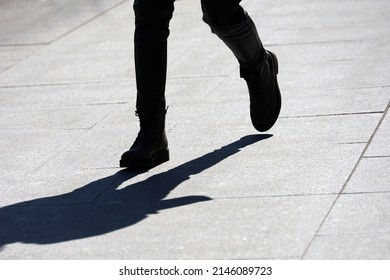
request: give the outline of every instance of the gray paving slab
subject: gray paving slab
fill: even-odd
[[[138,120],[135,116],[135,86],[133,56],[133,16],[130,2],[84,0],[80,2],[49,1],[36,3],[4,1],[0,4],[0,63],[0,175],[2,179],[0,202],[0,259],[349,259],[389,259],[388,196],[388,104],[390,99],[388,58],[389,44],[388,13],[390,6],[386,0],[326,1],[299,0],[294,2],[245,0],[243,4],[255,20],[265,46],[277,53],[280,61],[279,81],[283,96],[283,106],[279,120],[270,131],[261,135],[253,129],[249,119],[247,90],[234,57],[201,20],[200,0],[176,1],[169,44],[167,95],[168,104],[167,127],[171,160],[149,171],[127,172],[117,168],[121,152],[129,148],[138,131]]]
[[[354,61],[364,63],[362,60],[372,60],[373,58],[372,50],[375,49],[375,60],[380,59],[386,59],[386,54],[389,49],[387,42],[387,39],[381,40],[378,39],[374,40],[364,40],[360,41],[354,40],[329,41],[308,43],[303,42],[294,44],[264,44],[269,48],[275,49],[275,51],[278,55],[281,65],[288,64],[296,64],[305,63],[309,64],[314,61],[318,62],[329,61],[327,62],[342,61]],[[358,49],[356,46],[358,44]]]
[[[113,83],[88,83],[70,84],[42,85],[30,86],[0,87],[0,108],[3,110],[17,110],[21,108],[32,110],[52,110],[58,108],[66,108],[86,106],[97,106],[96,109],[100,106],[120,104],[125,104],[129,103],[129,108],[135,104],[133,96],[133,91],[135,87],[134,79],[126,81]]]
[[[274,36],[266,39],[278,44],[293,43],[331,41],[356,40],[380,38],[380,36],[387,34],[388,36],[388,31],[382,23],[385,15],[377,11],[385,11],[389,9],[386,1],[377,1],[373,2],[363,1],[354,1],[353,5],[347,1],[341,3],[339,2],[328,1],[320,3],[315,3],[308,1],[299,1],[290,4],[278,1],[271,3],[258,4],[256,1],[248,1],[248,9],[253,10],[259,25],[265,29],[274,28]]]
[[[390,159],[387,157],[383,157],[378,158],[374,157],[375,158],[363,158],[360,162],[355,172],[348,183],[347,187],[344,191],[345,193],[364,192],[388,192],[390,184],[390,177],[389,173],[390,169]]]
[[[349,160],[344,160],[346,151],[332,149],[331,153],[320,150],[316,156],[309,152],[304,152],[298,147],[293,147],[280,146],[280,152],[274,154],[274,158],[270,158],[269,154],[264,151],[271,147],[264,142],[273,141],[269,138],[258,142],[240,150],[228,152],[235,145],[224,147],[225,151],[217,149],[193,159],[187,154],[202,154],[199,148],[191,153],[185,153],[177,151],[171,151],[171,157],[182,163],[167,169],[166,174],[167,178],[185,176],[192,179],[181,183],[179,188],[173,190],[168,197],[175,197],[183,195],[189,190],[216,198],[243,197],[256,197],[321,194],[332,194],[339,192],[348,176],[355,159],[351,155],[355,152],[349,151]],[[150,175],[156,175],[161,174],[159,170],[150,171]],[[219,162],[215,162],[219,157],[227,157]],[[190,167],[195,169],[196,165],[200,171],[191,171]],[[322,156],[321,163],[314,163]],[[290,160],[285,160],[288,154]]]
[[[287,75],[284,73],[280,73],[280,85],[283,96],[283,106],[281,112],[281,117],[323,116],[324,115],[341,115],[359,113],[367,113],[384,112],[390,98],[390,92],[389,88],[354,88],[342,89],[332,88],[334,89],[316,87],[308,88],[292,88],[293,83],[282,79]],[[245,110],[244,106],[248,106],[248,94],[245,82],[238,78],[238,71],[225,77],[221,77],[219,86],[215,87],[207,96],[207,100],[199,99],[197,94],[191,96],[194,102],[211,102],[215,103],[228,102],[243,105],[241,112],[245,114]],[[232,110],[236,109],[238,105],[234,105]],[[184,91],[181,95],[188,96]]]
[[[315,240],[305,256],[305,259],[332,260],[389,260],[390,242],[390,234],[385,233],[383,234],[359,234],[357,235],[351,234],[332,236],[318,236]]]
[[[19,258],[20,251],[28,258],[59,258],[63,259],[84,258],[159,259],[249,259],[294,257],[301,254],[307,241],[318,225],[318,218],[322,217],[333,200],[334,196],[316,197],[267,198],[228,199],[206,201],[207,197],[186,196],[181,199],[152,202],[140,207],[131,197],[139,192],[146,192],[151,184],[130,186],[118,191],[135,203],[118,204],[105,202],[106,198],[100,200],[105,203],[93,206],[69,207],[58,206],[48,207],[15,208],[1,208],[2,225],[6,224],[9,231],[16,233],[4,239],[8,242],[3,244],[1,258]],[[19,219],[10,223],[5,214],[9,211],[20,214]],[[42,246],[14,244],[17,241],[25,243],[38,243]],[[27,228],[27,234],[18,234],[18,227]],[[27,226],[24,221],[37,221],[33,227]],[[39,237],[31,232],[47,232]],[[43,215],[46,223],[37,223]],[[109,222],[115,216],[115,223]],[[74,242],[64,242],[74,239],[78,240]],[[100,212],[99,218],[94,214]],[[58,217],[62,217],[59,223]],[[82,239],[89,236],[92,238]]]
[[[336,258],[349,259],[389,259],[389,250],[390,246],[389,233],[389,215],[389,193],[363,193],[361,194],[347,194],[340,196],[328,217],[315,238],[308,251],[307,258],[312,258],[331,259]]]
[[[220,84],[228,77],[221,74],[221,76],[190,77],[169,77],[167,80],[167,91],[166,96],[168,107],[168,116],[172,115],[171,114],[171,109],[179,105],[183,106],[189,102],[198,103],[202,103],[206,104],[210,102],[215,89],[219,88]],[[222,102],[223,94],[220,98],[221,103]],[[247,96],[245,94],[244,98]]]
[[[346,144],[360,142],[368,142],[370,135],[373,131],[374,127],[373,127],[380,118],[380,114],[363,114],[361,115],[337,116],[322,117],[294,118],[281,118],[278,125],[272,130],[272,133],[283,135],[283,139],[292,142],[310,143],[321,142]],[[365,126],[365,130],[361,128]]]
[[[363,88],[359,89],[347,89],[321,90],[317,91],[312,89],[304,89],[288,90],[288,95],[283,100],[284,107],[282,112],[283,116],[290,117],[295,116],[338,115],[336,114],[343,115],[361,113],[368,113],[383,112],[385,109],[390,96],[390,92],[386,89],[376,88]]]
[[[349,194],[341,195],[329,216],[321,228],[319,232],[320,235],[354,234],[372,234],[389,233],[389,223],[385,222],[389,220],[389,193],[365,193],[361,194]]]
[[[65,129],[84,129],[92,127],[96,122],[98,120],[103,118],[113,110],[113,107],[109,106],[90,106],[88,111],[87,107],[75,106],[71,107],[53,108],[44,108],[28,109],[24,108],[20,110],[14,108],[10,109],[2,109],[1,114],[0,129],[20,129],[32,127],[39,129],[47,128],[48,129],[56,128]]]
[[[41,206],[50,205],[68,205],[70,208],[73,205],[79,205],[91,203],[96,197],[113,183],[117,177],[115,169],[86,169],[70,170],[65,166],[57,166],[57,169],[63,170],[63,172],[48,172],[45,169],[34,172],[25,169],[25,176],[13,179],[6,182],[8,187],[2,190],[2,194],[1,207],[10,206],[24,201],[26,205],[37,205]],[[49,198],[59,196],[59,198]]]
[[[30,1],[22,0],[20,1],[2,1],[0,4],[0,24],[2,28],[0,32],[0,44],[10,45],[17,44],[32,44],[49,43],[73,29],[78,27],[94,17],[122,1],[118,0],[100,1],[93,0],[71,1]]]
[[[83,22],[84,25],[67,35],[66,38],[57,40],[40,51],[22,61],[2,74],[0,78],[0,84],[4,86],[8,85],[34,85],[60,83],[84,82],[91,81],[95,82],[111,80],[117,81],[124,80],[134,76],[131,71],[132,45],[132,30],[130,26],[132,22],[131,7],[130,2],[125,2],[113,9],[116,13],[108,12],[101,15],[91,22]],[[70,3],[70,8],[76,4]]]
[[[237,68],[237,61],[227,49],[214,37],[210,37],[208,41],[205,37],[198,40],[192,40],[184,42],[180,45],[173,46],[171,52],[175,52],[177,48],[181,50],[188,49],[182,55],[175,59],[175,62],[169,66],[168,77],[182,77],[213,76],[228,75]],[[187,61],[192,61],[191,65],[186,64]],[[220,51],[222,47],[224,51]]]
[[[18,129],[16,130],[1,130],[1,151],[0,172],[1,176],[5,181],[17,179],[24,176],[30,172],[34,172],[38,168],[52,158],[59,150],[63,149],[73,141],[82,135],[83,131],[77,130],[42,130]],[[4,184],[2,190],[3,192],[8,184]],[[52,170],[52,172],[58,172]],[[17,199],[16,195],[14,198]]]
[[[221,130],[213,129],[214,138],[210,137],[206,138],[197,136],[198,142],[196,146],[187,144],[186,138],[177,138],[185,136],[187,127],[179,127],[171,130],[169,137],[171,144],[171,161],[162,167],[151,170],[148,174],[153,175],[169,170],[170,177],[181,176],[188,168],[181,165],[190,166],[199,165],[200,170],[194,174],[202,172],[201,176],[195,176],[180,189],[184,191],[192,189],[220,197],[225,195],[229,197],[254,195],[259,196],[325,193],[338,193],[364,147],[364,144],[327,144],[319,145],[318,143],[300,144],[285,143],[276,137],[264,139],[268,136],[254,135],[241,138],[245,130],[237,132],[237,140],[226,142],[228,135],[224,137],[218,136]],[[81,170],[114,168],[118,166],[118,160],[122,151],[129,147],[132,140],[130,133],[134,138],[137,125],[134,121],[126,125],[115,125],[109,129],[109,121],[105,120],[97,125],[95,129],[80,132],[78,138],[68,144],[48,161],[39,169],[40,174],[28,179],[32,181],[44,181],[45,176],[50,177],[52,170],[61,169],[66,175],[77,174]],[[52,180],[48,180],[45,185],[41,186],[42,196],[52,188],[51,184]],[[129,133],[118,133],[119,127],[129,127]],[[202,128],[198,130],[189,132],[200,136]],[[59,176],[59,185],[62,179],[66,183],[67,179]],[[177,129],[182,130],[178,134],[173,132]],[[126,122],[126,118],[122,118],[121,122]],[[302,170],[305,170],[305,176],[302,176]],[[13,201],[19,196],[12,196]],[[175,190],[171,195],[177,195]],[[223,179],[219,174],[224,174]]]
[[[385,112],[387,113],[385,116],[369,147],[364,156],[369,157],[376,157],[374,156],[386,157],[389,161],[390,153],[389,141],[390,137],[390,117],[388,113],[388,111]],[[387,111],[389,107],[390,106],[388,106]]]
[[[42,48],[42,46],[12,46],[8,47],[2,46],[0,50],[0,73],[7,69],[7,68],[11,67]]]
[[[363,67],[362,65],[363,61],[335,61],[331,63],[327,62],[316,62],[304,65],[286,65],[284,69],[284,76],[288,76],[290,80],[286,81],[293,88],[306,89],[317,87],[330,90],[335,89],[344,89],[368,87],[374,87],[378,85],[387,85],[389,80],[388,71],[388,67],[386,64],[382,64],[380,60],[374,60],[368,61],[366,60]],[[290,82],[295,81],[294,85]],[[369,73],[366,69],[370,69]]]

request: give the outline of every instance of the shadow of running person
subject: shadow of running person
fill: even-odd
[[[239,152],[241,148],[272,136],[273,135],[249,135],[221,148],[162,173],[151,176],[143,181],[131,184],[118,190],[119,185],[145,171],[138,171],[122,170],[110,176],[92,182],[72,192],[61,195],[31,200],[0,208],[0,251],[5,245],[18,242],[40,244],[50,244],[100,235],[130,226],[143,220],[150,214],[154,214],[161,210],[182,206],[212,199],[205,196],[191,196],[169,199],[164,199],[174,188],[190,178],[190,175],[197,174],[217,164],[221,161]],[[92,201],[86,202],[86,197],[93,197]]]

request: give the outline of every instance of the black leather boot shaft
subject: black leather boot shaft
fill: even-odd
[[[211,30],[215,34],[226,44],[236,57],[240,65],[240,68],[246,71],[251,71],[255,72],[261,69],[261,67],[266,58],[266,53],[258,34],[256,27],[249,15],[242,9],[241,10],[238,17],[239,21],[232,25],[220,26],[209,23]]]

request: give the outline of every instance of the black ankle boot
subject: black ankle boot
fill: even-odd
[[[125,152],[122,156],[120,162],[120,167],[126,167],[135,169],[140,168],[151,168],[169,160],[169,156],[168,143],[165,131],[165,120],[166,110],[164,109],[156,113],[136,112],[136,113],[140,120],[140,130],[136,139],[130,150]]]
[[[281,107],[281,96],[277,80],[278,68],[278,62],[275,54],[266,50],[266,57],[259,71],[253,72],[247,72],[241,67],[241,77],[245,79],[248,86],[250,98],[250,113],[252,124],[258,131],[263,132],[269,130],[275,123],[279,115]]]
[[[278,64],[276,56],[272,53],[265,50],[259,37],[255,24],[249,16],[243,9],[239,10],[234,21],[233,18],[229,25],[221,26],[216,25],[207,12],[207,9],[204,9],[204,20],[210,25],[212,32],[216,34],[231,50],[238,60],[240,65],[241,77],[247,81],[250,97],[250,114],[253,126],[259,131],[263,132],[268,130],[273,126],[277,119],[281,108],[281,98],[276,76],[278,72]]]

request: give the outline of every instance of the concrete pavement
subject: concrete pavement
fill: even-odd
[[[0,179],[0,259],[390,259],[390,117],[389,113],[390,89],[390,18],[390,3],[386,0],[301,0],[290,2],[278,0],[243,0],[243,5],[255,21],[265,46],[278,55],[280,66],[279,79],[283,102],[280,119],[270,131],[259,135],[250,124],[246,84],[239,78],[237,61],[202,21],[199,0],[176,0],[176,11],[171,26],[167,88],[168,105],[167,130],[172,160],[146,172],[131,172],[117,168],[120,155],[131,145],[138,131],[138,120],[135,116],[135,87],[133,57],[133,15],[130,1],[110,0],[30,1],[22,0],[0,2]]]

